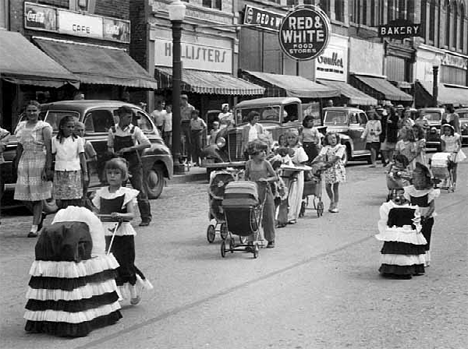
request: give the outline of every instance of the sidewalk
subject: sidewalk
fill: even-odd
[[[172,179],[167,181],[168,185],[185,183],[202,181],[208,183],[208,180],[207,169],[202,167],[191,167],[188,171],[183,174],[181,174],[173,175]]]

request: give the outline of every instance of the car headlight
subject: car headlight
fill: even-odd
[[[438,130],[436,129],[438,128],[432,127],[431,126],[430,132],[433,133],[437,133]]]
[[[216,145],[219,146],[217,147],[221,149],[222,148],[226,145],[226,141],[224,137],[221,137],[217,140]]]

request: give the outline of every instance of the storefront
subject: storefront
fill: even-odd
[[[377,100],[355,88],[347,83],[348,77],[348,37],[332,34],[328,45],[324,51],[316,60],[316,71],[315,73],[316,81],[326,86],[340,91],[340,95],[333,104],[338,106],[345,105],[362,106],[377,105]]]
[[[405,44],[393,42],[388,42],[385,46],[385,56],[384,75],[386,75],[388,80],[394,83],[398,88],[411,95],[413,88],[413,68],[416,56],[416,50],[412,47]]]
[[[441,105],[453,104],[455,106],[468,106],[468,89],[467,85],[468,65],[468,57],[454,54],[444,50],[436,49],[430,46],[420,45],[418,51],[416,65],[415,103],[417,107],[434,106],[433,90],[435,77],[437,80],[438,93],[437,104]]]
[[[384,58],[385,52],[383,44],[352,38],[350,38],[350,62],[349,66],[350,74],[350,84],[365,93],[375,98],[380,104],[385,100],[391,101],[395,104],[411,105],[414,97],[404,92],[388,81],[387,77],[383,75],[384,71]]]
[[[157,88],[157,83],[151,75],[129,56],[128,52],[130,40],[130,21],[126,20],[73,11],[61,8],[25,2],[24,7],[24,29],[27,36],[47,54],[76,76],[81,84],[80,89],[84,94],[86,99],[125,99],[128,91]],[[62,99],[73,97],[69,95],[61,98]]]

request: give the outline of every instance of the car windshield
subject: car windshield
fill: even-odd
[[[466,111],[462,111],[456,112],[459,114],[459,118],[468,119],[468,110]]]
[[[236,124],[247,123],[247,116],[251,111],[255,111],[260,115],[259,122],[265,121],[272,122],[270,121],[276,122],[280,121],[279,115],[281,110],[280,106],[268,106],[259,108],[254,108],[236,109]]]
[[[324,125],[343,126],[347,125],[348,123],[348,117],[346,112],[344,111],[336,111],[330,110],[332,111],[327,111],[325,112],[324,121]]]
[[[52,127],[54,131],[58,131],[58,126],[62,118],[68,115],[72,115],[78,119],[80,115],[76,112],[64,111],[48,111],[44,121],[48,122]]]
[[[427,112],[427,110],[424,114],[428,121],[440,121],[441,119],[441,114],[436,112]]]

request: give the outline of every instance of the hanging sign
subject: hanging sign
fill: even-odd
[[[318,7],[313,6],[311,7],[297,7],[292,11],[286,15],[279,29],[279,43],[284,53],[290,57],[297,60],[310,60],[315,58],[321,54],[328,44],[330,38],[331,28],[330,22],[328,16]]]
[[[386,25],[379,26],[379,37],[388,37],[398,39],[408,38],[413,37],[422,36],[421,28],[422,28],[420,24],[416,24],[407,20],[396,20],[390,22]]]

